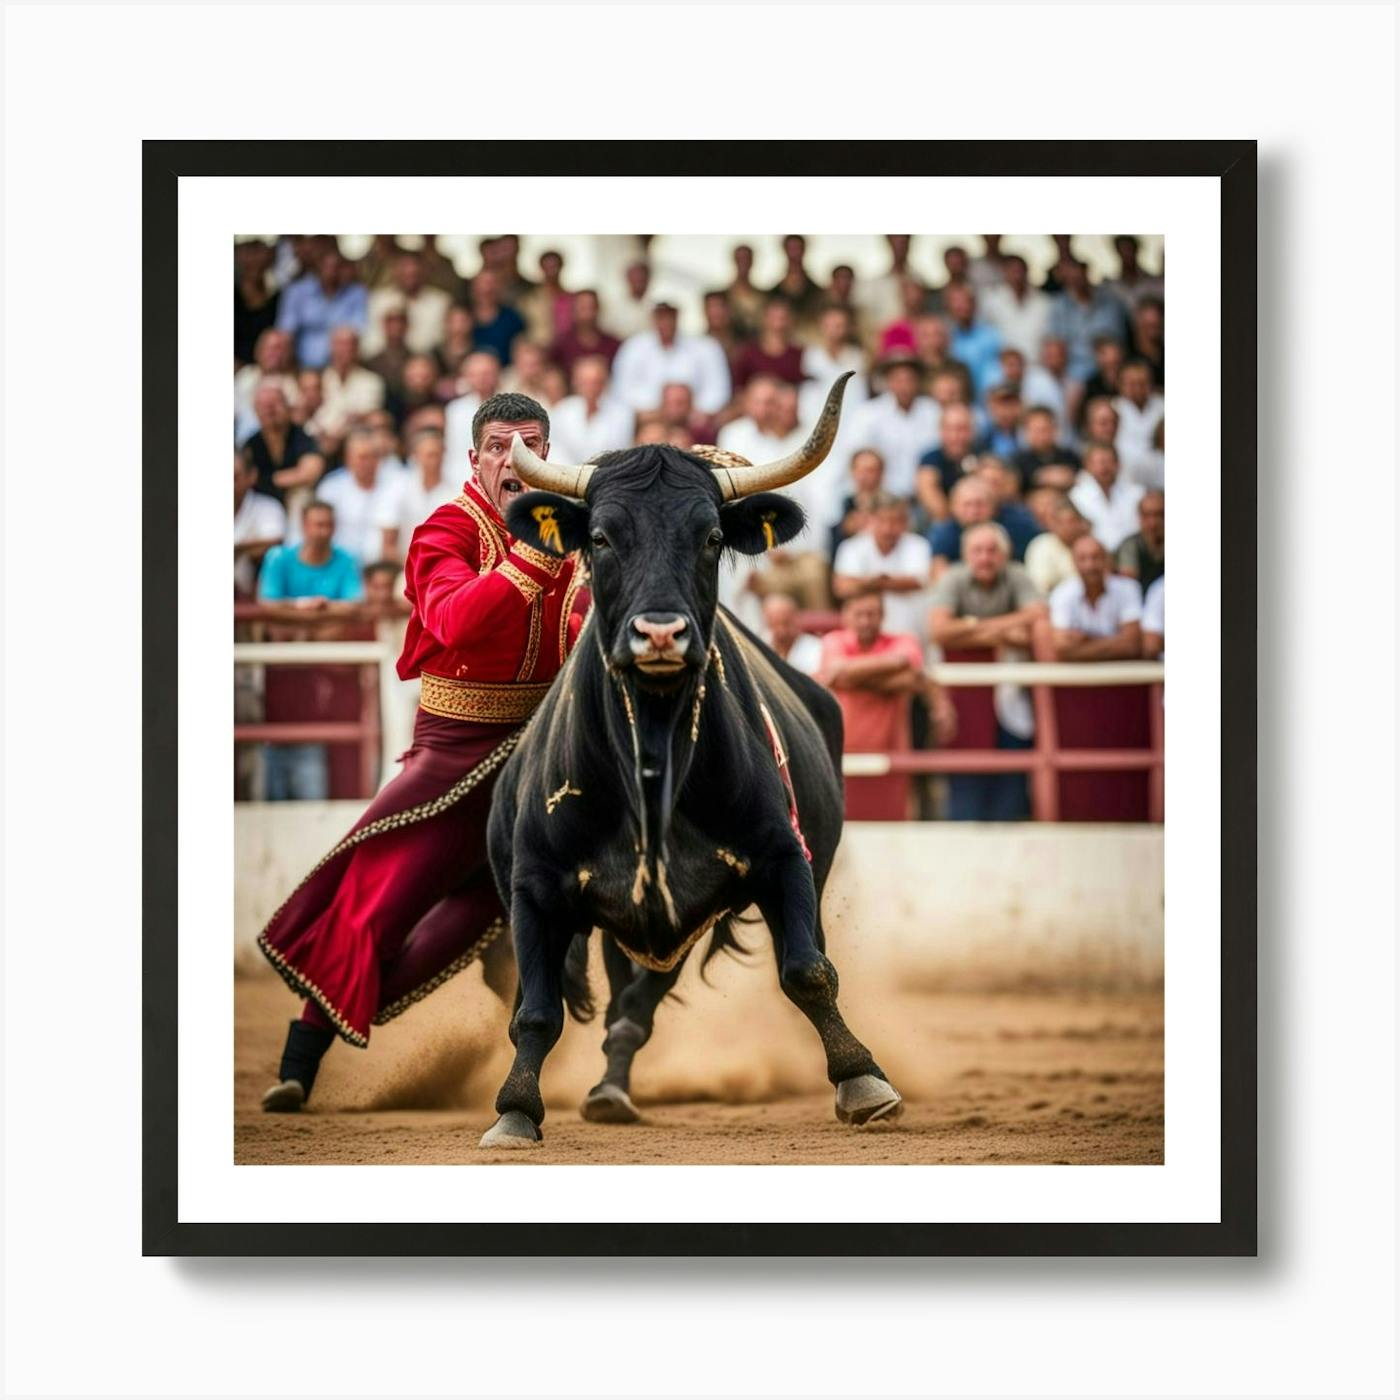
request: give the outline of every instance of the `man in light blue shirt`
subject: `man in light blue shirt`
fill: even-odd
[[[946,286],[943,293],[944,310],[950,322],[951,334],[950,350],[953,357],[967,366],[973,380],[975,396],[979,402],[992,383],[996,382],[1001,372],[999,359],[1002,342],[1001,333],[991,325],[976,318],[976,297],[971,287],[961,282]]]
[[[353,280],[353,269],[337,250],[323,252],[317,262],[316,271],[297,280],[283,292],[276,327],[291,334],[295,339],[297,359],[304,368],[322,369],[330,357],[330,333],[335,327],[348,326],[362,333],[367,325],[367,292],[364,286]]]
[[[1090,285],[1087,265],[1074,259],[1066,259],[1062,265],[1064,291],[1054,299],[1050,313],[1049,336],[1065,340],[1069,351],[1068,377],[1080,383],[1087,381],[1098,368],[1093,345],[1097,338],[1109,338],[1126,345],[1127,322],[1122,303],[1110,291]]]

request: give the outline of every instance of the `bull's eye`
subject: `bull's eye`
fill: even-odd
[[[591,531],[590,538],[591,542],[595,550],[604,549],[609,548],[609,542],[605,534],[600,530],[596,530]]]
[[[722,530],[718,528],[714,528],[709,534],[706,543],[708,548],[717,549],[723,544],[724,537]]]

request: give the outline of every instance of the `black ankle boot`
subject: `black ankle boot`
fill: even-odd
[[[334,1031],[298,1020],[291,1022],[279,1069],[279,1083],[271,1088],[263,1098],[263,1106],[266,1111],[298,1111],[310,1096],[322,1058],[336,1037]]]

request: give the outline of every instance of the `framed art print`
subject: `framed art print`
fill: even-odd
[[[144,1251],[149,1254],[1241,1255],[1255,1253],[1255,150],[1252,142],[557,143],[146,142],[144,180]],[[228,629],[227,499],[216,459],[233,446],[234,594]],[[1164,641],[1167,501],[1175,556],[1170,678]],[[1165,445],[1167,307],[1173,326],[1172,445]]]

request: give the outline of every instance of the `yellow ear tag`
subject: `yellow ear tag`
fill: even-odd
[[[555,515],[555,507],[548,505],[541,505],[533,508],[532,515],[537,525],[541,541],[556,553],[563,554],[561,531]]]
[[[762,527],[766,543],[766,547],[770,550],[776,547],[776,537],[771,523],[776,517],[776,513],[766,513],[762,519]]]

